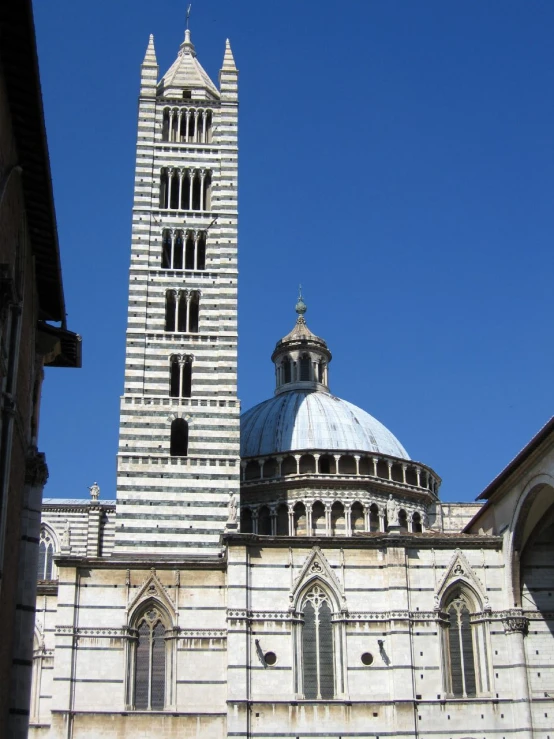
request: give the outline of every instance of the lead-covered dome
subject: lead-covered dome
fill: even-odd
[[[257,405],[241,416],[241,458],[277,454],[298,450],[361,451],[379,453],[409,460],[408,453],[399,441],[382,423],[360,408],[327,392],[310,390],[292,389]]]

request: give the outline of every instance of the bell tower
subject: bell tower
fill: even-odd
[[[149,41],[141,72],[132,233],[124,392],[121,403],[117,473],[116,554],[217,555],[231,493],[239,496],[239,404],[237,396],[237,179],[238,71],[227,39],[218,88],[200,65],[188,28],[175,61],[159,81],[153,36]]]

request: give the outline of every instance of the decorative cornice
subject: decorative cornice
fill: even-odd
[[[213,639],[211,638],[222,639],[227,638],[227,629],[181,629],[179,636],[180,638],[189,639]]]

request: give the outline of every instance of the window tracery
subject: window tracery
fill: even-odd
[[[38,566],[37,573],[37,580],[51,580],[53,575],[53,557],[55,549],[54,539],[50,531],[43,526],[40,533]]]
[[[165,638],[166,628],[165,620],[161,611],[156,605],[150,604],[141,614],[135,623],[136,637],[134,648],[134,660],[133,705],[136,710],[162,710],[165,706],[165,697],[167,651]]]
[[[332,608],[328,595],[317,583],[305,595],[302,608],[304,616],[304,622],[302,630],[302,673],[303,691],[305,699],[333,699],[335,691],[334,660],[332,614]]]
[[[489,680],[486,624],[484,620],[479,619],[475,602],[464,586],[460,585],[455,587],[445,599],[443,608],[444,622],[443,644],[444,658],[445,688],[446,692],[456,698],[474,697],[489,691]]]

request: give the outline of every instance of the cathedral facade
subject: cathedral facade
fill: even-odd
[[[45,500],[42,510],[30,736],[56,739],[155,737],[249,738],[386,737],[554,739],[554,422],[550,422],[472,504],[444,504],[439,499],[440,478],[432,468],[413,459],[392,432],[365,411],[333,395],[330,347],[307,327],[305,302],[299,297],[293,329],[275,344],[275,396],[241,415],[237,393],[237,173],[238,73],[228,41],[217,87],[200,66],[188,29],[173,66],[160,79],[152,37],[142,64],[129,293],[125,386],[122,398],[116,501],[104,501],[96,484],[90,487],[90,500]]]

